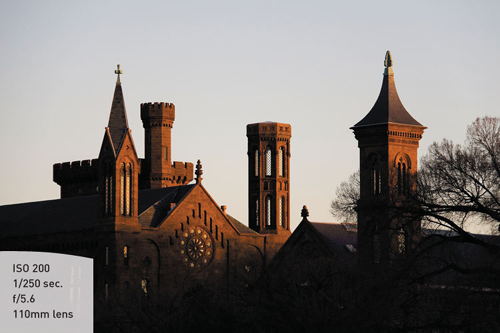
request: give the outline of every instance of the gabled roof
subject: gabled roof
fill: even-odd
[[[282,263],[287,261],[287,257],[295,255],[296,251],[300,252],[302,256],[308,256],[302,252],[301,247],[306,243],[314,243],[316,255],[326,258],[330,258],[337,263],[348,266],[354,266],[356,262],[356,254],[355,250],[357,243],[357,232],[338,223],[327,223],[309,222],[305,214],[308,215],[307,208],[303,208],[303,219],[299,225],[278,252],[273,260],[272,267],[276,268],[282,265]],[[301,258],[301,260],[307,260],[307,258]],[[346,245],[352,246],[349,249]]]
[[[150,193],[146,194],[149,198],[150,195],[152,199],[147,202],[154,202],[143,209],[139,208],[140,213],[139,220],[143,227],[158,227],[169,214],[175,206],[183,200],[196,184],[192,184],[190,185],[185,185],[163,188],[154,190],[150,190]]]
[[[392,68],[392,58],[389,63],[385,62],[387,67],[384,73],[383,81],[380,93],[376,102],[368,114],[360,121],[350,128],[355,129],[361,127],[386,124],[392,123],[423,127],[425,127],[417,121],[410,115],[401,102],[397,93]],[[390,57],[390,52],[388,51],[389,59]]]

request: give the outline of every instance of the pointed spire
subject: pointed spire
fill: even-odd
[[[126,111],[120,79],[120,74],[123,73],[118,64],[117,68],[118,68],[115,72],[118,76],[111,108],[108,126],[113,144],[117,154],[120,149],[122,140],[125,134],[128,129],[128,123]]]
[[[424,127],[424,126],[414,119],[408,112],[400,101],[395,85],[394,76],[392,68],[393,62],[390,51],[387,50],[384,63],[385,69],[381,91],[375,104],[367,115],[360,121],[350,129],[353,129],[360,127],[392,123],[410,125]]]
[[[201,183],[203,173],[201,161],[198,159],[196,167],[195,176],[196,174],[196,183]]]

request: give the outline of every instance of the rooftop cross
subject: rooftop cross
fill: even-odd
[[[116,84],[121,84],[120,79],[120,74],[123,74],[122,70],[120,68],[120,64],[117,65],[117,70],[115,70],[115,74],[119,75],[117,76],[117,80]]]

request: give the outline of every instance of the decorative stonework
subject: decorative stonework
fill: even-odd
[[[196,269],[202,269],[210,263],[214,254],[214,243],[210,234],[204,229],[200,227],[189,227],[183,234],[180,241],[180,253],[183,261],[189,268]]]

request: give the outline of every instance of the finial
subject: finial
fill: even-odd
[[[201,161],[198,159],[196,167],[195,175],[197,176],[196,179],[196,183],[200,183],[201,182],[203,173]]]
[[[301,211],[301,217],[302,215],[303,219],[307,219],[307,218],[309,215],[309,213],[306,205],[304,205]]]
[[[120,68],[120,64],[117,65],[117,70],[115,70],[115,74],[117,74],[117,80],[116,84],[121,84],[120,79],[120,74],[123,74],[122,70]]]
[[[391,54],[389,50],[387,50],[385,57],[384,66],[386,67],[384,71],[384,75],[393,75],[393,69],[392,71],[393,62]]]

